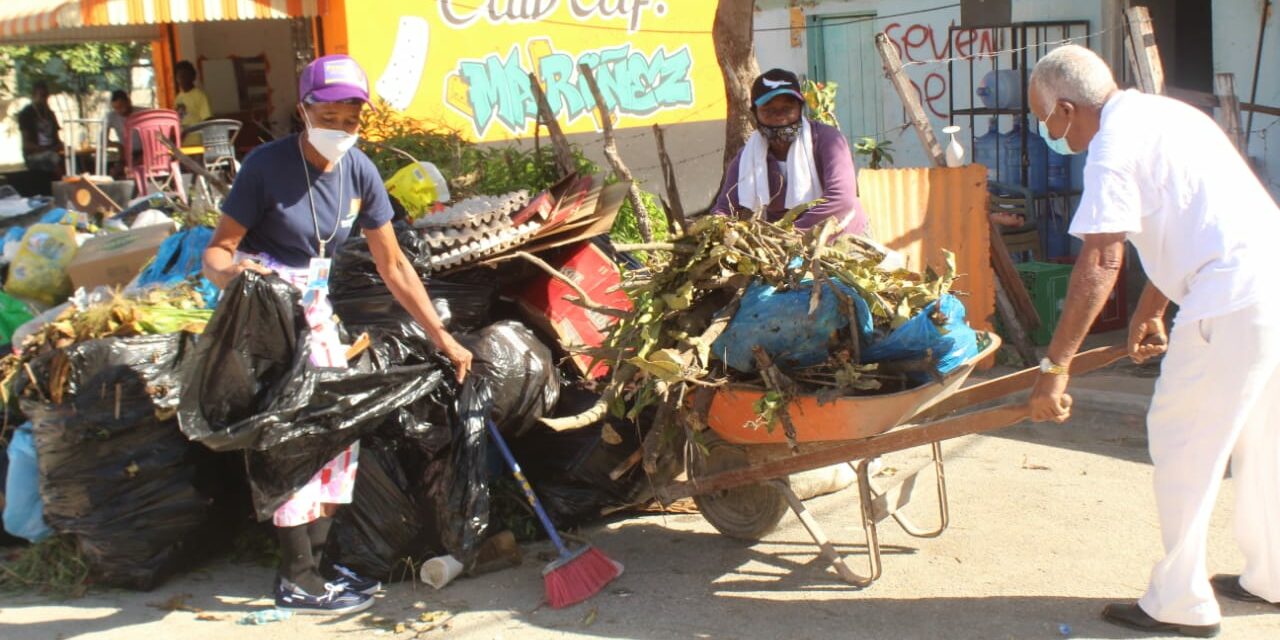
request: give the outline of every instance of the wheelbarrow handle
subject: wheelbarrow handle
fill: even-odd
[[[1032,388],[1040,372],[1038,367],[1031,367],[1017,372],[975,384],[960,390],[938,403],[909,419],[912,422],[921,422],[938,418],[953,412],[975,406]],[[1108,366],[1128,355],[1127,348],[1121,344],[1092,349],[1078,354],[1072,361],[1070,367],[1070,375],[1077,376]]]

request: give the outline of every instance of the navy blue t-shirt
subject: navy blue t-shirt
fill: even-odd
[[[298,136],[291,135],[258,147],[247,156],[222,207],[222,211],[241,224],[248,230],[238,250],[248,253],[265,254],[291,267],[306,268],[311,258],[320,256]],[[311,192],[319,225],[319,238],[327,240],[339,224],[336,236],[326,246],[326,257],[331,257],[350,235],[353,224],[358,222],[362,229],[376,229],[391,221],[393,214],[388,195],[376,168],[368,157],[355,147],[343,156],[338,166],[326,173],[310,164]],[[342,215],[338,214],[341,203]]]

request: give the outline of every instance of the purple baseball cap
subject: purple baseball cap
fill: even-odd
[[[336,54],[321,57],[311,62],[304,68],[299,83],[299,99],[313,102],[336,102],[355,99],[371,104],[366,74],[356,61],[347,55]]]

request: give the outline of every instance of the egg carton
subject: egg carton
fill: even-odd
[[[453,227],[430,227],[419,230],[427,244],[435,251],[467,244],[485,237],[499,234],[506,230],[515,226],[513,219],[507,216],[499,216],[494,219],[482,224]]]
[[[506,252],[527,242],[539,232],[542,226],[542,222],[531,220],[518,226],[509,226],[473,237],[465,243],[433,254],[429,259],[429,263],[433,270],[439,271],[452,268]]]
[[[483,226],[509,218],[525,206],[531,200],[528,190],[521,190],[498,196],[481,195],[467,198],[436,213],[427,214],[415,222],[415,226],[422,229],[463,228]]]

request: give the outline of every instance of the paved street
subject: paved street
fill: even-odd
[[[220,562],[166,584],[154,593],[105,592],[62,604],[35,597],[7,598],[0,610],[0,637],[8,640],[182,638],[327,638],[332,637],[445,638],[875,638],[1109,638],[1152,637],[1126,633],[1099,620],[1098,610],[1108,601],[1137,597],[1160,550],[1140,408],[1149,379],[1114,372],[1081,380],[1076,419],[1064,426],[1035,425],[950,442],[946,447],[952,512],[952,526],[941,538],[913,539],[891,524],[881,528],[885,554],[884,578],[865,591],[844,586],[816,556],[797,520],[789,515],[781,528],[759,544],[743,544],[720,536],[697,515],[643,516],[618,520],[586,532],[599,548],[627,564],[627,573],[590,602],[559,612],[541,606],[540,544],[526,550],[527,562],[519,568],[455,583],[441,591],[407,583],[393,585],[369,613],[338,620],[296,618],[262,627],[237,626],[234,620],[265,606],[271,570]],[[849,553],[856,570],[864,567],[853,489],[810,501],[810,508]],[[1280,611],[1226,602],[1223,638],[1280,638]],[[1210,572],[1238,570],[1240,559],[1230,537],[1230,480],[1213,522]],[[885,459],[890,471],[909,468],[922,454],[910,452]],[[155,606],[187,593],[184,603],[200,611],[165,611]],[[910,509],[923,524],[932,514],[928,502],[921,496]]]

